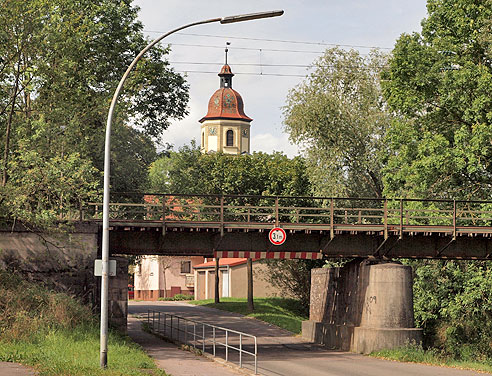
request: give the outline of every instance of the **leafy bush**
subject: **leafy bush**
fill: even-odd
[[[183,294],[177,294],[173,297],[165,298],[158,298],[159,301],[177,301],[190,300],[194,300],[194,296],[193,295]]]
[[[446,355],[457,359],[485,361],[492,358],[492,261],[451,261],[428,260],[407,262],[414,267],[414,305],[416,325],[424,329],[424,346],[429,347],[435,347]]]

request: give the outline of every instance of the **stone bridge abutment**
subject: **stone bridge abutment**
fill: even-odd
[[[99,313],[100,301],[100,277],[94,277],[94,260],[100,257],[100,226],[95,223],[75,223],[62,230],[52,231],[46,231],[28,228],[20,224],[9,227],[0,228],[0,268],[17,272],[21,274],[31,281],[43,283],[56,291],[64,292],[78,297],[82,302],[93,306],[95,313]],[[111,325],[126,331],[128,304],[127,298],[128,284],[128,260],[123,257],[110,257],[117,260],[117,277],[110,277],[109,314]]]
[[[362,353],[368,353],[385,348],[401,347],[408,343],[421,343],[423,330],[414,328],[413,295],[413,284],[411,267],[392,262],[378,262],[357,258],[341,267],[312,269],[311,281],[310,320],[303,322],[302,333],[304,338],[317,343],[323,344],[329,348]]]

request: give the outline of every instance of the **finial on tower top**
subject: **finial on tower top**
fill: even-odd
[[[231,43],[227,41],[226,43],[225,54],[225,62],[226,66],[228,64],[227,60],[228,54],[228,47]]]

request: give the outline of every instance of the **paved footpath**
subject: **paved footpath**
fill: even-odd
[[[158,367],[165,370],[170,376],[238,376],[242,374],[227,366],[220,364],[202,356],[198,356],[188,351],[181,350],[175,345],[167,342],[151,334],[147,333],[142,330],[141,320],[128,316],[128,334],[134,341],[142,346],[149,356],[154,358]]]
[[[21,365],[17,363],[4,362],[0,362],[0,376],[35,376],[36,374],[31,368]]]
[[[450,368],[382,360],[347,352],[330,351],[321,346],[316,345],[303,341],[301,337],[294,336],[289,332],[269,324],[237,314],[200,306],[196,306],[181,302],[164,302],[129,302],[129,314],[146,315],[149,309],[168,313],[255,335],[258,340],[258,354],[259,374],[267,376],[399,376],[471,376],[484,375],[481,373]],[[198,376],[219,375],[203,370],[196,370]],[[174,376],[181,375],[167,369],[164,365],[164,369]],[[183,358],[183,363],[189,362]],[[178,355],[185,356],[186,353]]]

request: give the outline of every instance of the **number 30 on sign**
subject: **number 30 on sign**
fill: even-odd
[[[270,242],[274,245],[282,245],[286,240],[286,233],[283,229],[279,227],[276,227],[269,231],[269,238]]]

